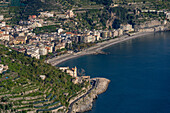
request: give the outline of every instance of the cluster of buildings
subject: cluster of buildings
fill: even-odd
[[[38,19],[36,15],[30,15],[28,19],[29,20],[21,21],[20,20],[19,25],[17,25],[12,27],[5,24],[2,26],[0,26],[0,40],[2,40],[5,44],[6,45],[12,48],[17,51],[25,53],[30,56],[39,59],[41,55],[47,55],[48,53],[52,53],[57,54],[57,51],[66,48],[69,50],[72,50],[73,44],[87,43],[91,43],[110,38],[118,37],[127,33],[135,31],[131,24],[121,25],[119,29],[105,30],[95,30],[89,31],[91,30],[80,31],[66,32],[62,27],[60,28],[56,28],[56,31],[51,33],[44,33],[37,35],[33,33],[33,29],[37,27],[41,27],[44,26],[44,22],[45,23],[43,19],[39,18]],[[66,13],[71,17],[75,15],[74,14],[71,10]],[[152,25],[162,24],[159,22],[153,22],[150,24],[146,24],[154,26]],[[72,54],[74,52],[72,51],[67,51],[67,52]],[[4,16],[0,16],[0,20],[2,20]],[[41,13],[44,15],[47,13]],[[144,29],[146,25],[144,23]]]
[[[77,77],[77,67],[75,66],[76,67],[71,69],[68,67],[59,67],[60,71],[61,69],[62,71],[67,73],[71,76],[75,78]]]
[[[48,18],[53,17],[66,18],[73,18],[75,16],[72,10],[68,10],[67,12],[63,14],[64,13],[57,13],[53,11],[49,12],[50,11],[40,12],[39,18]]]
[[[69,10],[63,14],[58,13],[54,12],[44,11],[46,12],[40,12],[39,16],[35,15],[30,15],[27,20],[21,20],[18,25],[12,26],[14,27],[8,26],[4,21],[3,23],[4,16],[0,14],[0,40],[2,40],[0,43],[4,43],[8,46],[12,48],[17,51],[25,53],[30,56],[39,59],[41,55],[46,55],[49,53],[53,53],[56,55],[58,50],[62,49],[67,48],[67,50],[72,50],[73,46],[73,42],[74,44],[87,43],[92,43],[110,38],[118,37],[125,34],[126,33],[133,32],[134,30],[130,24],[122,25],[121,25],[119,29],[105,30],[91,30],[93,31],[88,30],[82,31],[81,30],[70,32],[65,31],[67,30],[62,29],[61,25],[60,28],[56,28],[56,31],[51,33],[43,33],[38,35],[33,32],[34,28],[41,27],[48,25],[48,22],[46,18],[55,17],[73,18],[75,16],[72,10]],[[67,51],[67,52],[72,54],[74,52],[72,51]]]
[[[29,19],[24,21],[22,19],[19,23],[19,25],[26,26],[28,27],[26,28],[31,28],[42,27],[44,23],[45,25],[46,23],[47,22],[42,19],[37,18],[37,16],[35,15],[31,15],[27,18]]]
[[[0,74],[1,74],[6,71],[8,70],[8,66],[6,66],[2,64],[0,64]]]
[[[122,25],[120,29],[114,30],[104,30],[106,31],[101,30],[97,30],[89,31],[91,30],[86,30],[82,32],[77,31],[73,32],[66,32],[64,29],[60,28],[56,29],[56,32],[50,33],[45,33],[38,35],[37,36],[34,32],[33,34],[33,29],[37,27],[42,27],[44,23],[43,19],[37,18],[37,16],[36,15],[32,15],[30,16],[29,16],[28,20],[23,21],[21,20],[18,25],[12,27],[7,25],[0,26],[0,38],[3,42],[7,42],[6,46],[7,45],[17,51],[25,53],[30,56],[39,59],[41,55],[46,55],[49,53],[54,53],[58,50],[65,48],[71,49],[73,43],[93,43],[93,42],[113,37],[121,36],[125,32],[133,31],[132,25],[126,24],[128,25]],[[67,13],[69,17],[73,17],[74,15],[73,13],[70,9]],[[4,17],[0,16],[0,19]]]
[[[86,81],[90,80],[90,76],[80,76],[80,78],[77,74],[77,68],[75,65],[75,68],[71,68],[71,69],[68,67],[59,67],[60,70],[67,73],[68,74],[75,79],[72,80],[72,81],[74,84],[81,83],[82,83],[83,80],[88,80]]]

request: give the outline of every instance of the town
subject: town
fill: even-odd
[[[113,38],[115,38],[119,37],[123,35],[130,35],[131,33],[140,32],[146,32],[163,31],[167,28],[163,27],[169,24],[170,17],[170,13],[166,10],[162,10],[158,11],[154,10],[147,10],[135,11],[135,14],[144,13],[162,13],[166,15],[166,19],[162,20],[152,20],[144,24],[133,26],[130,24],[121,24],[119,29],[104,29],[106,30],[100,29],[96,30],[94,29],[92,30],[86,29],[82,31],[81,29],[73,30],[70,31],[69,28],[70,27],[62,29],[62,25],[55,24],[54,21],[51,21],[48,19],[53,18],[60,18],[66,20],[66,21],[70,21],[76,17],[76,14],[74,14],[73,10],[67,10],[66,12],[62,14],[51,11],[39,12],[39,14],[37,15],[29,15],[29,17],[25,20],[21,19],[17,25],[11,26],[6,24],[5,20],[4,15],[0,14],[0,43],[15,50],[19,52],[25,53],[28,55],[37,59],[44,58],[39,56],[51,56],[50,58],[66,53],[70,53],[71,54],[75,52],[78,52],[99,42]],[[75,26],[78,22],[74,22]],[[118,5],[115,5],[111,7],[115,7]]]
[[[54,53],[58,50],[66,49],[71,50],[74,42],[75,44],[82,43],[93,43],[101,40],[105,40],[108,38],[122,36],[124,31],[128,32],[132,32],[135,30],[131,27],[133,26],[129,24],[123,26],[122,25],[120,29],[111,31],[109,30],[96,30],[92,31],[88,30],[83,32],[67,32],[65,31],[61,28],[56,29],[56,32],[48,33],[44,33],[37,35],[33,33],[33,29],[37,27],[42,27],[44,23],[43,19],[39,19],[36,15],[29,16],[28,20],[26,21],[20,21],[20,24],[13,27],[6,25],[3,21],[3,15],[0,15],[1,19],[0,38],[2,40],[1,44],[4,44],[11,48],[16,50],[17,51],[25,53],[30,56],[39,59],[41,55],[46,55],[49,53]],[[48,13],[41,13],[40,17],[41,16],[53,16]],[[71,11],[72,15],[69,14],[69,17],[72,17],[73,13]],[[67,51],[70,52],[72,52],[71,51]]]
[[[64,0],[0,0],[0,113],[33,113],[38,112],[42,113],[46,112],[59,113],[69,113],[84,112],[92,109],[93,103],[100,93],[104,93],[107,89],[111,81],[120,83],[124,82],[123,74],[130,77],[126,72],[133,70],[133,67],[137,67],[140,63],[134,66],[130,65],[137,64],[127,60],[130,55],[119,55],[112,58],[110,52],[104,52],[103,49],[113,45],[127,41],[127,43],[132,42],[132,39],[151,34],[163,34],[162,31],[170,31],[170,15],[169,2],[166,0],[152,0],[148,1],[142,0]],[[89,66],[89,64],[98,64],[91,62],[95,60],[89,60],[89,62],[83,61],[79,63],[73,61],[71,65],[63,66],[58,64],[74,58],[87,55],[93,55],[97,59],[97,54],[103,54],[99,61],[102,68],[98,68],[97,66]],[[122,65],[118,65],[114,63],[109,62],[113,61],[108,58],[108,62],[102,63],[102,61],[107,60],[107,57],[116,60],[118,64],[127,65],[127,70],[123,71]],[[97,73],[92,69],[92,73],[86,72],[83,68],[88,69],[87,71],[92,68],[96,68]],[[121,57],[128,62],[121,63],[116,58]],[[111,78],[116,76],[121,78],[121,82],[115,78]],[[135,81],[139,79],[136,78],[137,73],[134,71]],[[80,64],[84,62],[88,65],[86,67]],[[152,59],[156,54],[151,52]],[[151,64],[143,61],[141,64]],[[138,69],[143,71],[143,65]],[[114,64],[116,67],[108,65],[108,64]],[[121,66],[120,70],[116,68],[117,66]],[[116,70],[124,72],[119,74]],[[114,84],[115,86],[109,88],[109,90],[119,84]],[[130,56],[131,60],[135,60],[136,59]],[[102,67],[105,63],[108,67]],[[148,69],[153,70],[150,65]],[[143,57],[135,58],[140,60]],[[122,45],[127,45],[125,44],[120,44],[122,50]],[[161,37],[162,40],[167,39]],[[122,90],[125,88],[117,88]],[[109,100],[113,97],[111,92],[111,97]],[[138,46],[135,44],[134,48]],[[114,72],[109,73],[110,70]]]

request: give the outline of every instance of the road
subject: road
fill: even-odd
[[[92,80],[92,88],[85,94],[74,101],[70,104],[68,108],[69,108],[68,113],[71,113],[72,112],[72,108],[74,104],[75,103],[82,98],[83,98],[87,95],[95,88],[96,88],[97,84],[99,80],[97,78],[96,82],[95,80]]]

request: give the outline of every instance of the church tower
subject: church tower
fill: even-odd
[[[77,67],[75,65],[74,72],[74,77],[77,77]]]

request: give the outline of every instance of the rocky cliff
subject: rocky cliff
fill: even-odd
[[[103,78],[95,78],[96,82],[96,85],[94,89],[87,95],[83,98],[82,98],[74,104],[72,109],[72,113],[80,112],[84,112],[92,109],[92,104],[94,100],[98,95],[106,91],[110,82],[110,80]]]
[[[140,25],[136,25],[135,27],[135,31],[142,32],[154,32],[165,31],[169,31],[170,29],[170,22],[166,20],[165,20],[162,22],[161,22],[157,20],[152,20],[154,21],[148,21]]]

